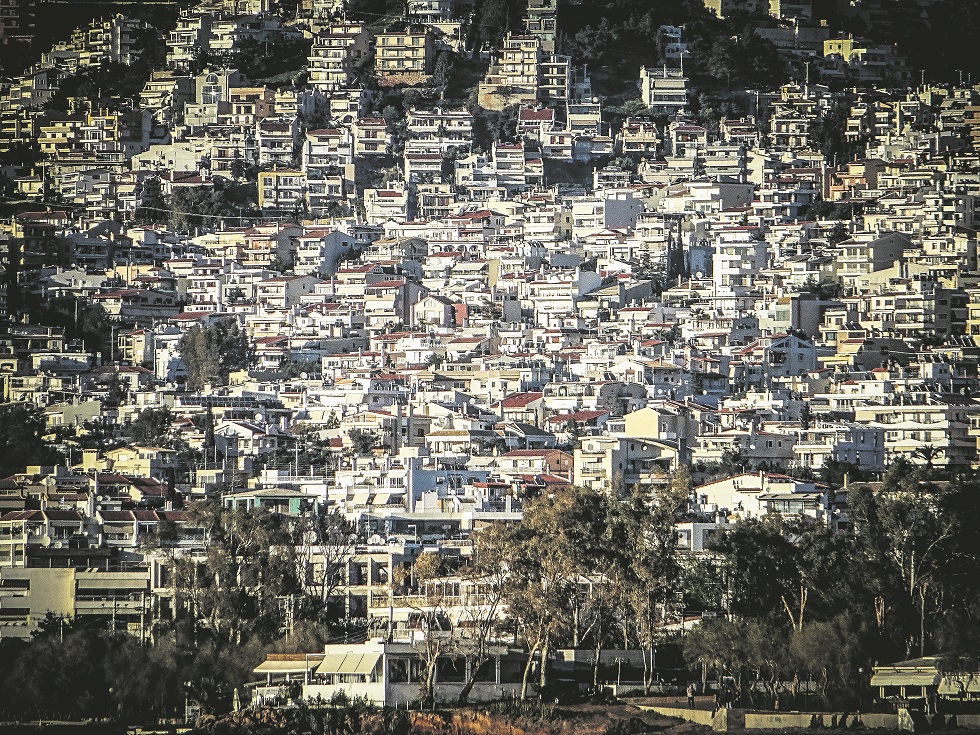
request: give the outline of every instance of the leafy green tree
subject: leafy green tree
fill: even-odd
[[[134,420],[124,430],[134,443],[144,446],[169,446],[173,443],[171,434],[172,430],[173,416],[169,408],[149,408],[142,410]]]
[[[211,186],[187,187],[180,187],[169,197],[168,206],[171,211],[169,221],[170,226],[180,231],[187,231],[197,227],[209,226],[213,227],[223,221],[238,221],[244,216],[253,216],[259,213],[257,207],[257,188],[254,182],[237,183],[215,176]]]
[[[40,465],[55,464],[62,459],[61,455],[43,439],[45,431],[45,419],[42,410],[36,404],[22,403],[0,403],[0,470],[5,474],[23,471],[28,465]]]
[[[348,434],[353,446],[353,450],[357,456],[363,456],[371,453],[375,448],[379,446],[380,438],[376,432],[368,430],[353,428]]]
[[[761,618],[788,615],[794,626],[802,625],[805,613],[807,591],[801,580],[797,549],[774,522],[748,519],[740,522],[713,542],[710,547],[725,558],[725,573],[729,590],[729,609],[736,615]]]
[[[165,218],[169,209],[166,199],[162,192],[160,177],[153,175],[144,179],[139,202],[134,216],[137,222],[144,223],[159,222]]]
[[[967,520],[978,505],[975,481],[960,480],[952,484],[931,482],[927,468],[918,468],[900,459],[886,473],[881,491],[874,493],[868,485],[858,485],[848,494],[865,577],[863,586],[880,636],[897,644],[907,643],[906,655],[926,652],[932,622],[955,605],[964,607],[964,593],[969,597],[978,587],[969,577],[977,573],[980,557],[973,532]]]
[[[304,589],[308,603],[307,609],[312,611],[313,617],[327,624],[333,622],[328,615],[330,603],[344,583],[346,569],[355,552],[358,536],[355,526],[347,520],[341,512],[319,508],[297,520],[293,533],[297,543],[297,576],[304,581]]]
[[[86,348],[102,355],[105,360],[109,361],[113,350],[112,340],[113,334],[112,323],[106,311],[101,305],[82,298],[63,296],[43,300],[38,297],[28,296],[27,307],[30,313],[32,323],[64,329],[65,338],[69,340],[80,339],[85,342]]]
[[[850,233],[845,223],[839,220],[834,226],[828,236],[828,242],[831,246],[835,246],[849,239]]]
[[[861,152],[863,145],[858,142],[851,142],[846,138],[845,133],[850,112],[850,106],[845,102],[837,102],[815,121],[811,125],[809,131],[810,143],[819,149],[829,161],[843,162],[851,159],[854,154]]]
[[[219,499],[193,503],[189,508],[191,522],[204,530],[206,539],[204,557],[179,556],[174,559],[173,587],[176,599],[216,639],[223,642],[240,642],[255,636],[267,640],[276,639],[283,623],[278,597],[302,594],[291,523],[288,516],[273,513],[265,509],[247,510],[223,508]]]
[[[705,673],[715,672],[719,679],[723,676],[731,676],[735,679],[738,690],[742,691],[747,662],[752,658],[751,645],[763,636],[757,629],[763,625],[758,621],[742,618],[715,618],[704,620],[687,635],[684,645],[684,655],[690,665],[701,667]]]
[[[232,371],[245,368],[253,362],[254,354],[246,335],[239,329],[237,320],[229,319],[217,321],[207,326],[196,326],[183,335],[179,343],[179,349],[187,370],[187,385],[191,390],[201,389],[205,384],[225,385]]]

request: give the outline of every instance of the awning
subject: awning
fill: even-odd
[[[870,684],[874,687],[928,687],[937,686],[940,680],[939,671],[934,670],[892,670],[876,671],[872,677]]]
[[[347,674],[369,675],[373,672],[381,656],[381,652],[374,652],[363,654],[356,653],[336,654],[326,654],[315,670],[316,675]]]
[[[958,696],[965,693],[970,680],[970,676],[963,676],[957,677],[943,677],[938,688],[938,693],[942,695]]]
[[[304,673],[314,668],[318,662],[316,659],[312,660],[267,660],[262,663],[253,670],[254,673],[279,673],[283,674],[294,673]]]

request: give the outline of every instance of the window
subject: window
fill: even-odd
[[[441,683],[449,682],[462,683],[465,681],[465,675],[466,671],[465,658],[461,657],[440,657],[437,661],[437,681]]]
[[[392,683],[408,683],[410,680],[410,660],[403,658],[390,658],[388,663],[389,667],[389,678]]]

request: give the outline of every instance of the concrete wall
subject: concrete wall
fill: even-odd
[[[698,724],[708,726],[712,726],[713,722],[713,715],[711,709],[689,709],[685,707],[655,706],[642,706],[639,708],[656,712],[658,714],[669,717],[674,717]]]

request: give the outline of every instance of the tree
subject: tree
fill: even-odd
[[[379,445],[380,437],[375,431],[352,428],[348,434],[353,446],[354,452],[359,456],[370,454]]]
[[[305,579],[305,591],[320,614],[327,612],[329,604],[336,592],[344,583],[344,574],[355,552],[358,537],[354,525],[348,521],[340,511],[318,508],[298,521],[294,534],[298,542],[297,575],[299,579]]]
[[[808,590],[801,577],[797,556],[798,550],[782,533],[775,521],[748,519],[740,522],[711,543],[711,549],[724,557],[724,570],[729,590],[729,609],[732,614],[756,618],[772,617],[786,613],[794,627],[803,626]]]
[[[135,214],[135,221],[142,223],[149,223],[162,221],[169,208],[165,197],[162,192],[161,183],[159,176],[153,175],[144,179],[139,202]]]
[[[926,444],[916,448],[912,453],[912,456],[923,461],[927,470],[932,470],[934,462],[936,459],[944,454],[944,450],[931,444]]]
[[[527,655],[522,681],[521,698],[527,698],[535,659],[540,661],[538,687],[547,688],[550,652],[555,642],[570,630],[574,631],[574,612],[580,584],[587,584],[590,576],[598,586],[609,582],[602,569],[592,565],[600,555],[605,553],[601,542],[605,533],[606,513],[604,496],[578,488],[570,488],[546,497],[538,498],[526,503],[523,523],[501,529],[501,562],[508,572],[501,595],[519,638],[524,642]]]
[[[173,416],[169,408],[149,408],[142,410],[134,420],[124,429],[134,443],[144,446],[168,446],[172,444],[171,436]]]
[[[749,644],[760,637],[754,629],[760,623],[742,618],[716,618],[704,620],[688,634],[684,644],[684,655],[689,664],[700,666],[705,673],[712,671],[717,672],[719,680],[724,675],[732,676],[736,681],[737,688],[741,692],[745,664],[750,658]]]
[[[239,642],[253,635],[270,640],[277,636],[282,627],[278,598],[302,593],[302,586],[298,577],[290,518],[263,509],[247,510],[223,508],[219,499],[192,503],[188,510],[190,522],[204,531],[204,557],[183,555],[174,559],[173,588],[177,602],[220,641]]]
[[[849,239],[850,234],[846,224],[841,221],[837,221],[828,236],[827,240],[831,246],[835,246]]]
[[[934,596],[943,592],[942,583],[950,560],[959,557],[958,562],[963,568],[976,569],[977,557],[973,541],[963,527],[964,519],[953,509],[973,506],[977,502],[963,495],[974,490],[972,483],[961,482],[954,486],[934,484],[928,480],[926,471],[900,459],[887,471],[881,492],[875,493],[866,485],[857,486],[848,496],[865,572],[865,590],[872,595],[875,620],[881,636],[888,634],[896,641],[908,641],[907,655],[915,642],[920,656],[925,653],[929,605]],[[895,630],[890,630],[889,619],[893,616]]]
[[[462,618],[468,624],[460,629],[457,641],[458,649],[467,662],[469,674],[458,697],[458,704],[465,704],[472,689],[490,658],[490,648],[499,620],[508,573],[506,565],[502,564],[509,536],[503,524],[493,524],[477,531],[473,537],[474,550],[472,563],[463,571],[463,577],[473,588],[467,598]]]
[[[419,683],[421,703],[431,708],[434,704],[435,681],[438,664],[446,657],[456,652],[456,629],[449,620],[447,606],[447,582],[444,578],[446,572],[444,558],[436,552],[424,552],[416,558],[412,566],[412,576],[418,593],[410,598],[410,605],[421,621],[421,635],[412,645],[422,661],[423,673]]]
[[[832,163],[836,163],[839,158],[840,162],[849,161],[852,155],[860,152],[863,144],[859,142],[851,142],[846,138],[845,133],[850,112],[850,105],[845,102],[837,102],[815,121],[811,125],[809,131],[809,137],[811,144],[816,146]]]
[[[60,454],[43,439],[45,431],[45,417],[39,406],[29,403],[0,403],[0,469],[6,474],[23,471],[28,465],[42,465],[55,464],[62,459]]]
[[[196,326],[182,336],[178,346],[187,369],[187,384],[189,389],[198,390],[208,384],[227,385],[228,375],[234,370],[245,368],[253,362],[254,354],[246,336],[239,328],[236,319],[217,320],[208,326]]]
[[[799,420],[801,430],[807,431],[811,428],[813,421],[813,413],[809,401],[805,401],[800,411]]]
[[[168,204],[170,211],[169,225],[177,230],[186,231],[196,227],[213,226],[222,220],[239,221],[243,215],[251,215],[257,211],[257,186],[253,183],[238,183],[215,176],[211,186],[187,187],[179,187],[169,198]]]
[[[621,504],[618,509],[626,512],[626,533],[621,536],[628,541],[622,550],[626,561],[627,605],[636,628],[637,639],[644,652],[644,688],[648,691],[653,682],[655,647],[660,641],[667,622],[668,606],[679,581],[680,572],[677,557],[675,526],[688,509],[692,490],[691,478],[687,468],[681,468],[671,477],[667,485],[655,490],[649,498],[639,490],[633,492],[628,504]]]

